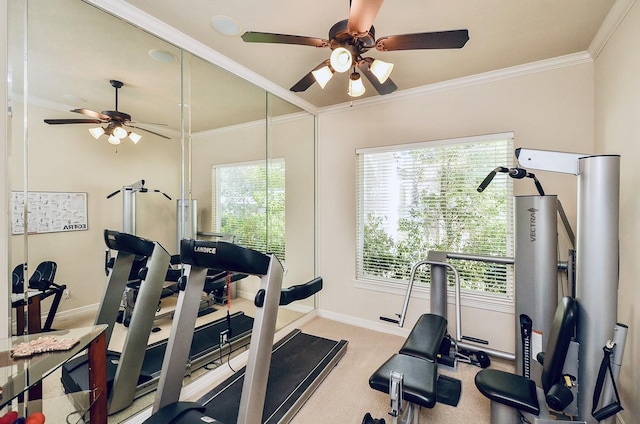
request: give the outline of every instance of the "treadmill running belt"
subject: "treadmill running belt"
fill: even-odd
[[[189,357],[191,362],[217,351],[220,347],[219,341],[221,332],[227,329],[227,323],[226,318],[222,318],[215,321],[208,323],[196,328],[192,342]],[[146,351],[141,374],[144,375],[159,376],[167,345],[167,340],[165,339],[149,346]],[[232,335],[229,341],[232,342],[238,338],[250,334],[253,324],[253,318],[246,315],[242,312],[237,312],[231,316],[231,323]]]
[[[264,423],[275,423],[280,421],[297,403],[300,397],[308,390],[313,391],[326,374],[326,368],[331,365],[344,354],[347,342],[343,340],[339,342],[303,333],[297,329],[275,345],[272,357],[262,421]],[[244,379],[245,367],[237,372],[197,402],[206,407],[206,415],[214,418],[223,423],[236,423]],[[301,405],[297,405],[295,413]]]
[[[206,356],[217,352],[220,347],[219,342],[220,333],[228,328],[226,318],[219,319],[196,328],[190,351],[190,359],[192,363],[202,358],[212,360]],[[138,381],[138,389],[144,388],[141,393],[137,393],[138,396],[152,390],[157,383],[150,383],[151,380],[155,380],[159,377],[168,340],[164,339],[148,346],[144,353],[144,359]],[[61,380],[66,393],[84,391],[88,390],[88,359],[86,354],[63,364]],[[248,336],[251,332],[254,319],[241,312],[235,312],[231,317],[232,336],[229,341],[232,342],[238,338]],[[120,352],[107,351],[107,394],[111,391],[116,372],[118,360],[120,356]],[[153,388],[148,388],[146,384],[152,384]]]

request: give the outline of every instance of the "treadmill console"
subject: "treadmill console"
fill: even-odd
[[[107,246],[110,249],[131,254],[147,257],[151,255],[154,249],[154,242],[137,236],[126,233],[105,229],[104,232],[104,239]]]
[[[258,251],[227,242],[219,241],[205,241],[190,239],[182,239],[181,244],[180,255],[182,263],[213,269],[222,269],[228,271],[262,276],[266,275],[269,267],[270,257]]]

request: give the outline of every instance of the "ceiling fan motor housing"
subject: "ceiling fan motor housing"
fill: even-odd
[[[348,23],[348,19],[337,22],[331,27],[329,31],[330,48],[333,50],[338,47],[343,47],[350,51],[355,57],[357,57],[375,46],[375,30],[373,26],[369,30],[366,35],[359,37],[355,37],[349,33],[347,29]]]
[[[106,110],[101,112],[101,113],[110,117],[112,121],[121,122],[127,122],[131,120],[131,116],[128,114],[123,112],[117,111],[112,111]]]

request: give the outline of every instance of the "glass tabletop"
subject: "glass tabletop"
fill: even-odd
[[[94,326],[20,336],[0,340],[0,383],[2,390],[0,397],[0,409],[13,399],[42,380],[84,349],[107,328],[106,324]],[[42,337],[54,337],[59,340],[77,339],[80,341],[69,350],[41,353],[24,358],[14,358],[11,354],[11,349],[22,343],[35,341]]]

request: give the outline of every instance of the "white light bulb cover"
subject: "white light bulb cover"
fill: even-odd
[[[393,69],[394,64],[381,61],[376,59],[373,62],[370,67],[370,71],[374,74],[380,83],[384,83],[389,77]]]
[[[358,73],[352,73],[350,77],[349,84],[347,92],[349,96],[354,97],[358,97],[364,94],[366,90],[364,86],[361,78]]]
[[[333,75],[333,71],[328,67],[330,66],[325,66],[321,68],[313,71],[312,72],[313,76],[321,87],[323,90],[330,79],[331,79]]]
[[[105,132],[104,128],[100,127],[97,127],[89,129],[90,134],[96,139],[100,139],[98,138],[103,135]]]
[[[132,132],[129,133],[129,138],[134,142],[132,143],[137,144],[140,140],[142,136],[136,133]]]
[[[108,141],[110,144],[117,145],[121,143],[121,139],[113,135],[110,135],[108,139]]]
[[[112,134],[116,137],[120,139],[127,137],[127,131],[121,126],[116,126],[113,130]]]
[[[351,68],[353,61],[351,53],[346,48],[342,47],[338,47],[332,51],[330,58],[330,62],[333,69],[337,72],[346,72]]]

